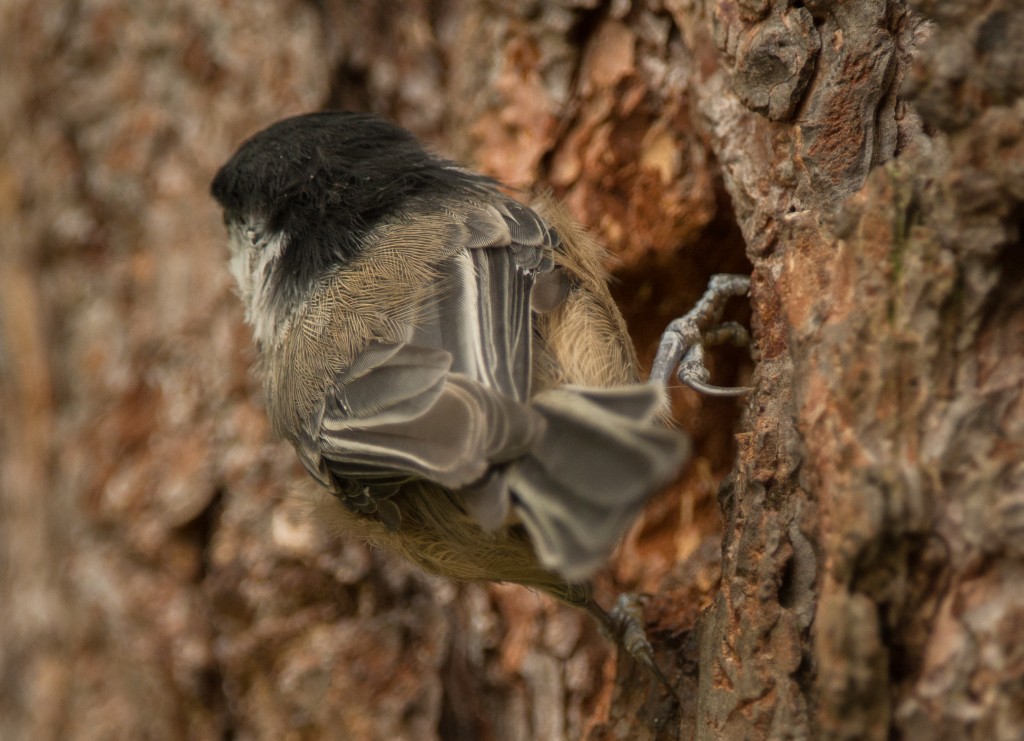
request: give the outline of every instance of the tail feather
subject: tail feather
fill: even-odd
[[[513,507],[534,542],[541,562],[571,580],[585,579],[605,561],[650,494],[671,481],[687,454],[688,444],[683,436],[660,425],[656,418],[663,401],[664,390],[655,386],[631,386],[599,390],[564,388],[545,391],[531,399],[531,405],[545,420],[545,430],[530,452],[509,467],[506,483],[513,494]]]

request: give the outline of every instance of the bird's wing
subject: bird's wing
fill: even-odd
[[[460,243],[437,246],[438,261],[421,277],[432,285],[411,314],[408,307],[394,306],[394,316],[413,317],[401,323],[397,338],[371,341],[327,388],[322,405],[306,427],[307,438],[300,441],[300,453],[310,471],[362,511],[379,514],[386,521],[398,514],[385,502],[399,480],[422,477],[456,490],[480,483],[493,465],[519,458],[540,436],[544,422],[528,405],[532,339],[531,296],[537,276],[552,273],[557,238],[533,211],[511,200],[495,199],[486,203],[460,203],[450,208],[451,216],[462,228],[448,231],[446,240]],[[492,491],[480,500],[485,511],[472,512],[481,520],[497,526],[507,510],[507,493]],[[386,237],[372,249],[388,260],[406,246]]]
[[[439,266],[438,298],[429,305],[418,323],[412,343],[445,349],[452,357],[451,372],[464,374],[491,388],[520,401],[528,400],[530,392],[532,328],[531,303],[538,278],[545,284],[555,279],[553,254],[558,244],[557,237],[534,211],[512,200],[502,199],[490,203],[466,205],[458,217],[464,221],[467,233],[465,244]]]

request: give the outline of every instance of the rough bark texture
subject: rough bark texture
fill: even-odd
[[[637,0],[488,3],[454,0],[210,3],[110,0],[42,4],[10,0],[0,8],[0,411],[0,738],[693,739],[1018,739],[1024,736],[1024,177],[1024,9],[1018,1]],[[691,305],[712,272],[753,270],[752,315],[760,357],[753,374],[740,353],[716,356],[717,382],[749,378],[756,391],[741,404],[676,393],[676,416],[697,441],[697,455],[679,482],[653,501],[598,585],[603,602],[624,588],[652,593],[647,615],[658,658],[682,696],[674,707],[642,671],[615,656],[585,617],[516,587],[447,584],[354,542],[327,540],[305,516],[296,492],[306,484],[290,450],[269,437],[239,304],[230,291],[220,220],[206,186],[242,137],[285,115],[326,106],[368,109],[394,118],[446,152],[520,187],[553,189],[618,255],[616,289],[642,356],[649,360],[660,328]]]

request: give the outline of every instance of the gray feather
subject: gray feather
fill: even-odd
[[[465,215],[465,224],[469,232],[468,238],[465,245],[465,249],[477,249],[495,247],[504,247],[510,245],[513,240],[508,223],[499,211],[493,205],[485,204],[467,211]]]
[[[508,483],[514,497],[514,508],[535,543],[541,562],[571,580],[585,578],[604,561],[637,514],[650,492],[670,482],[686,456],[686,442],[680,435],[654,424],[651,415],[661,405],[663,390],[654,386],[633,386],[602,390],[558,389],[537,394],[531,404],[545,419],[545,430],[538,444],[522,459],[509,468]]]
[[[550,245],[550,231],[540,217],[532,210],[510,199],[506,199],[498,205],[507,224],[513,243],[529,247],[538,247]]]
[[[568,295],[570,287],[569,280],[563,269],[556,269],[546,273],[542,273],[537,276],[531,296],[531,309],[538,313],[548,313],[562,304]]]
[[[363,408],[383,407],[388,411],[355,419],[348,416],[340,422],[333,416],[337,402],[327,401],[319,433],[319,454],[328,470],[337,477],[357,477],[369,468],[435,481],[451,488],[460,488],[480,480],[492,464],[519,457],[534,444],[543,426],[540,416],[531,409],[460,374],[448,374],[439,391],[432,386],[422,391],[431,401],[414,416],[401,417],[390,412],[394,406],[404,411],[418,404],[418,399],[404,400],[392,406],[390,399],[367,400]],[[390,369],[385,366],[368,375],[390,375]],[[387,389],[387,384],[381,383],[364,388]]]

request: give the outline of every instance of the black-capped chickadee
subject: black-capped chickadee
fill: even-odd
[[[403,553],[425,569],[454,579],[511,582],[536,588],[602,615],[592,603],[587,579],[604,562],[649,495],[673,480],[689,448],[683,434],[663,426],[664,386],[638,383],[636,357],[623,320],[608,291],[601,249],[550,199],[526,207],[506,194],[498,183],[425,151],[408,131],[366,114],[322,112],[282,120],[247,140],[215,177],[211,191],[223,208],[231,249],[230,262],[258,348],[273,429],[292,443],[310,474],[332,495],[333,508],[321,515],[385,548]]]

